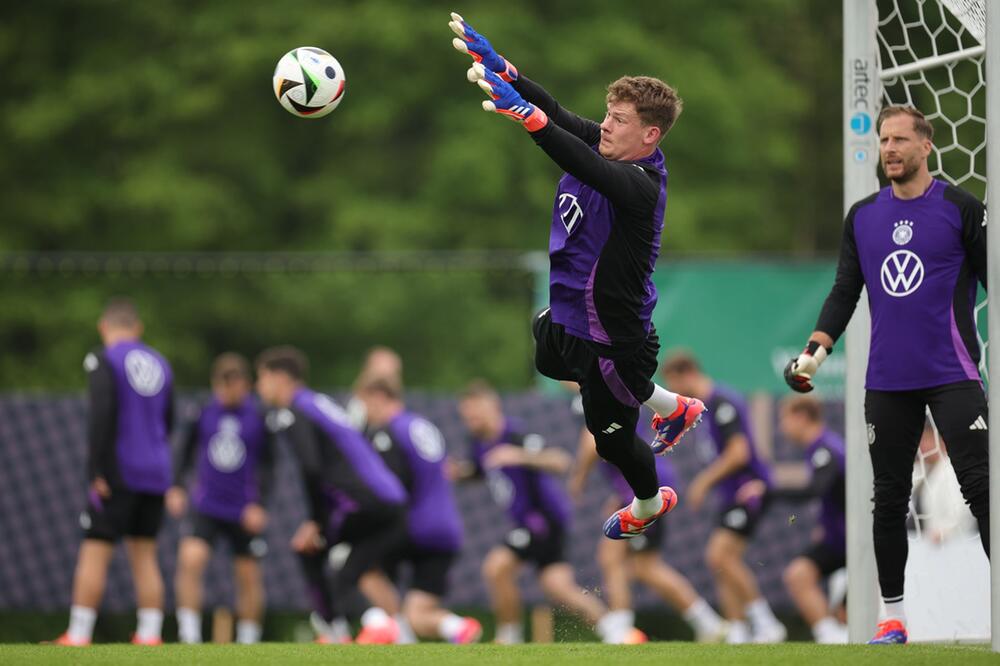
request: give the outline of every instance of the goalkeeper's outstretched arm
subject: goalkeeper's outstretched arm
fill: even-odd
[[[505,82],[510,83],[525,100],[541,109],[551,121],[573,134],[590,145],[596,144],[600,138],[600,125],[591,120],[582,118],[560,106],[556,101],[543,87],[519,74],[517,68],[505,58],[498,54],[486,37],[476,32],[459,14],[452,12],[449,26],[457,36],[453,41],[453,45],[457,50],[470,56],[474,61],[495,74]],[[469,81],[476,82],[474,70],[470,69],[468,75]]]
[[[553,161],[565,171],[604,195],[615,205],[636,215],[645,216],[653,210],[659,197],[661,173],[654,170],[648,170],[638,163],[606,159],[581,139],[550,121],[544,110],[527,101],[508,83],[502,80],[497,74],[478,63],[473,66],[478,85],[493,101],[483,101],[483,109],[503,115],[520,123]]]

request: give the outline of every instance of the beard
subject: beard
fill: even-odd
[[[889,181],[893,183],[904,184],[911,181],[920,170],[921,161],[917,158],[903,162],[903,170],[901,174],[894,177],[890,176],[886,176]],[[884,161],[882,166],[884,174],[888,173]]]

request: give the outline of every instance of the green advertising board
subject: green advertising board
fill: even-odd
[[[836,261],[749,260],[667,260],[659,261],[653,277],[659,296],[653,319],[660,338],[662,359],[674,349],[683,348],[694,353],[709,375],[744,392],[788,392],[781,373],[788,360],[799,353],[814,327],[820,310],[832,286],[836,269]],[[846,361],[841,340],[824,365],[816,383],[818,392],[831,398],[843,395]],[[547,274],[539,277],[539,304],[547,303]],[[985,339],[985,316],[979,316],[980,335]],[[985,294],[980,290],[980,303]]]
[[[663,356],[679,346],[692,351],[710,376],[746,392],[756,391],[785,392],[787,388],[782,378],[782,371],[789,358],[798,354],[814,327],[819,311],[831,287],[835,272],[835,263],[830,261],[801,263],[756,261],[752,262],[702,261],[660,262],[654,276],[660,299],[654,313],[654,322],[659,333]],[[843,355],[833,355],[824,366],[821,384],[824,392],[835,393],[843,390]]]

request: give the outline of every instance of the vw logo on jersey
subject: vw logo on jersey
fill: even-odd
[[[487,486],[493,499],[497,505],[503,508],[509,507],[513,501],[514,491],[514,486],[508,477],[502,473],[495,470],[489,470],[486,474],[486,478]]]
[[[882,265],[880,273],[881,283],[886,293],[894,297],[905,297],[915,292],[920,286],[924,278],[925,270],[922,262],[916,254],[908,250],[897,250],[887,256]]]
[[[561,193],[558,198],[558,208],[561,220],[569,236],[583,217],[583,212],[576,196],[569,193]]]
[[[385,431],[379,431],[372,437],[372,443],[377,451],[383,453],[389,451],[392,447],[392,439]]]
[[[895,244],[901,246],[905,245],[910,242],[913,236],[913,222],[908,220],[902,220],[895,223],[892,235],[892,239]]]
[[[208,441],[208,458],[213,467],[219,471],[226,473],[235,471],[242,466],[246,458],[246,447],[237,430],[219,428],[221,429]]]
[[[165,377],[163,369],[157,359],[149,352],[139,349],[134,349],[127,353],[124,360],[124,368],[128,382],[137,393],[143,396],[148,397],[156,395],[164,385]]]
[[[416,451],[420,457],[429,462],[437,462],[443,459],[445,455],[445,445],[443,437],[438,429],[430,423],[420,419],[415,419],[410,426],[410,437]]]

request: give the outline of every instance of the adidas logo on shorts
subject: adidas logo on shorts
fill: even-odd
[[[982,415],[981,415],[970,425],[969,430],[989,430],[986,422]]]

